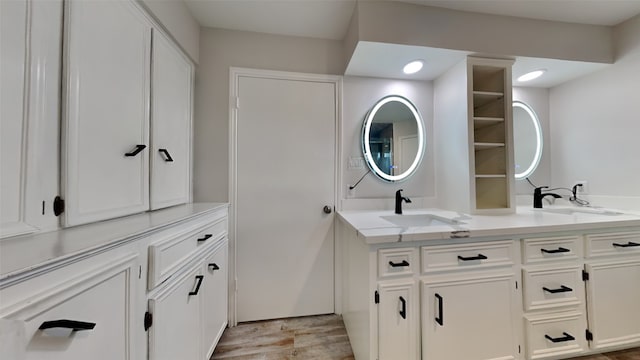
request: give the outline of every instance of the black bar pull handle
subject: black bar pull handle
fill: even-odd
[[[554,338],[548,335],[545,335],[545,338],[554,343],[564,342],[571,341],[575,340],[575,337],[565,332],[563,332],[564,337]]]
[[[197,281],[195,290],[190,292],[189,291],[189,296],[197,295],[200,289],[204,276],[202,275],[196,275],[196,281]]]
[[[542,248],[541,251],[543,253],[552,254],[559,253],[563,253],[570,252],[571,250],[566,248],[560,247],[557,249],[553,250],[549,250]]]
[[[164,155],[166,163],[167,162],[172,162],[174,161],[171,156],[167,149],[166,149],[163,148],[158,150],[160,153]]]
[[[471,257],[466,257],[458,256],[458,259],[462,261],[471,261],[480,260],[484,260],[488,259],[485,255],[481,254],[477,254],[479,255]]]
[[[132,151],[124,154],[127,157],[133,157],[137,155],[139,153],[146,148],[146,145],[140,144],[135,146],[137,147]]]
[[[546,288],[548,287],[543,287],[543,291],[545,291],[553,294],[556,293],[570,292],[574,290],[573,289],[563,285],[561,285],[560,288],[552,289]]]
[[[400,316],[404,319],[406,319],[406,300],[401,296],[400,295],[399,299],[401,303],[401,309],[399,312]]]
[[[438,301],[438,315],[435,319],[436,322],[441,326],[443,326],[444,323],[443,318],[443,298],[437,293],[435,293],[435,296]]]
[[[637,243],[629,241],[627,244],[623,244],[615,243],[611,244],[615,247],[624,247],[622,248],[631,247],[636,247],[640,246],[640,243]]]
[[[41,324],[39,328],[40,330],[44,330],[54,328],[62,328],[71,329],[74,331],[93,330],[96,325],[96,323],[78,321],[63,319],[60,320],[46,321]]]
[[[410,266],[410,263],[408,261],[404,260],[402,262],[398,263],[394,263],[393,261],[389,261],[389,265],[392,267],[405,267]]]
[[[218,270],[220,269],[218,265],[215,263],[209,263],[207,267],[213,271]]]
[[[212,237],[214,235],[210,234],[205,234],[202,238],[198,238],[197,241],[200,242],[205,241]]]

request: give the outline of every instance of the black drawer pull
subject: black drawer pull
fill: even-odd
[[[554,338],[548,335],[545,335],[545,338],[549,340],[554,343],[564,342],[571,341],[575,340],[575,337],[565,332],[563,332],[564,337]]]
[[[559,249],[552,250],[548,250],[543,248],[542,247],[541,252],[549,254],[562,253],[570,252],[572,250],[561,247],[557,248]]]
[[[38,329],[42,330],[54,328],[62,328],[71,329],[74,331],[93,330],[96,325],[96,323],[85,322],[70,320],[63,319],[61,320],[47,321],[42,323]]]
[[[399,312],[399,313],[403,319],[406,319],[406,300],[401,296],[400,295],[399,299],[401,303],[402,306],[400,311]]]
[[[198,238],[197,241],[200,242],[205,241],[212,237],[214,235],[210,234],[205,234],[202,238]]]
[[[218,265],[215,263],[209,263],[207,267],[213,271],[218,270],[220,269]]]
[[[128,157],[133,157],[137,155],[139,153],[146,148],[146,145],[136,145],[136,147],[133,151],[123,154]]]
[[[471,261],[480,260],[484,260],[488,259],[485,255],[481,254],[476,255],[478,256],[470,257],[466,257],[458,256],[458,259],[462,261]]]
[[[167,162],[172,162],[174,161],[169,153],[167,149],[159,149],[158,151],[162,154],[164,155],[166,163]]]
[[[204,276],[202,275],[196,275],[196,280],[197,282],[196,287],[194,291],[189,292],[189,296],[197,295],[200,289]]]
[[[405,260],[401,261],[403,262],[397,263],[392,262],[394,261],[389,261],[389,265],[392,267],[405,267],[410,266],[409,262],[408,262]]]
[[[615,247],[624,247],[622,248],[631,247],[636,247],[640,246],[640,243],[630,242],[626,243],[628,244],[623,244],[615,243],[611,244]]]
[[[543,287],[543,290],[550,293],[558,293],[569,292],[573,291],[573,289],[563,285],[561,285],[560,288],[554,289],[550,289],[546,287]]]
[[[444,323],[443,318],[443,298],[437,293],[435,293],[435,296],[438,301],[438,315],[435,319],[436,322],[441,326],[443,326]]]

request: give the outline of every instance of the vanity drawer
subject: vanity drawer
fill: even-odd
[[[186,231],[176,234],[168,234],[163,237],[149,246],[149,254],[148,289],[150,290],[167,279],[188,261],[188,259],[197,252],[225,236],[228,229],[227,218],[223,217],[211,222],[197,223]]]
[[[414,275],[419,267],[418,264],[417,248],[395,248],[391,249],[378,249],[378,278],[386,278],[400,276],[410,276]]]
[[[509,240],[505,241],[497,241],[466,244],[427,246],[421,247],[422,259],[422,272],[426,273],[443,271],[462,270],[469,270],[502,266],[510,266],[514,265],[516,259],[515,250],[516,249],[514,241]]]
[[[587,256],[589,258],[593,258],[606,256],[627,255],[635,255],[640,256],[640,232],[625,232],[623,233],[592,234],[586,236]]]
[[[586,317],[584,313],[578,312],[569,312],[567,313],[554,314],[553,316],[526,316],[527,355],[526,359],[542,359],[574,356],[584,352],[589,348],[585,336],[585,329],[587,329]]]
[[[583,256],[582,238],[579,236],[566,236],[562,237],[523,239],[523,261],[525,264],[544,263],[559,261],[577,260]]]
[[[584,283],[582,280],[582,267],[576,266],[549,269],[523,269],[524,293],[524,305],[526,311],[555,308],[566,306],[576,306],[584,303]]]

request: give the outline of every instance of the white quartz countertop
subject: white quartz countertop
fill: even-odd
[[[228,203],[191,203],[125,217],[44,233],[13,237],[0,240],[0,282],[19,273],[54,262],[62,261],[109,246],[135,239],[141,235],[162,229],[185,219],[215,211],[222,208],[228,207]]]
[[[459,237],[470,237],[475,238],[538,234],[543,233],[569,231],[576,231],[615,227],[635,227],[640,226],[640,214],[604,209],[590,208],[552,207],[541,209],[534,209],[530,207],[518,207],[515,213],[506,215],[471,215],[438,209],[405,210],[403,215],[394,215],[393,210],[381,211],[341,211],[337,213],[341,220],[357,231],[358,237],[368,244],[373,244],[431,240],[441,240]],[[383,218],[394,217],[418,218],[418,215],[425,215],[448,221],[434,221],[430,226],[400,226]]]

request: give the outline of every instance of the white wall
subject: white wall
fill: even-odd
[[[199,60],[200,27],[198,23],[189,11],[185,3],[181,0],[141,0],[144,6],[149,10],[190,57],[197,64]]]
[[[551,166],[552,182],[554,186],[570,186],[577,180],[588,180],[591,194],[610,197],[640,197],[640,162],[637,158],[640,154],[640,122],[637,117],[640,111],[640,15],[614,28],[617,59],[614,64],[593,74],[561,85],[550,90],[551,145],[552,155]],[[640,209],[640,199],[635,205]]]

